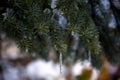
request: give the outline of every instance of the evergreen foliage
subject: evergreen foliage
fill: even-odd
[[[2,31],[6,32],[8,36],[16,40],[23,50],[24,49],[28,48],[29,51],[42,51],[44,48],[45,52],[52,46],[56,48],[56,50],[60,51],[61,52],[65,52],[67,51],[69,35],[71,35],[73,31],[75,34],[79,34],[79,38],[80,38],[86,50],[91,50],[92,53],[99,53],[100,51],[100,47],[98,38],[99,38],[97,29],[90,16],[88,13],[86,5],[85,0],[58,0],[55,8],[51,8],[51,2],[53,1],[47,0],[8,0],[7,2],[7,6],[5,9],[1,10],[1,12],[4,11],[0,17],[1,20],[0,21],[2,27]],[[66,20],[66,24],[64,25],[60,25],[59,18],[59,16],[60,15],[63,16]],[[58,16],[58,13],[56,12],[60,12]]]

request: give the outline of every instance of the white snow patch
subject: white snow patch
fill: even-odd
[[[65,27],[67,23],[67,19],[62,15],[60,13],[59,18],[59,24],[63,29]]]
[[[51,6],[52,9],[56,8],[56,4],[57,0],[52,0],[51,5]]]
[[[15,67],[9,65],[9,63],[6,63],[6,66],[4,72],[4,76],[5,80],[17,80],[21,79],[22,76],[22,79],[27,78],[29,78],[31,80],[43,79],[48,80],[65,80],[65,77],[68,70],[67,70],[68,68],[63,65],[62,66],[62,74],[60,74],[60,64],[57,63],[57,64],[52,61],[46,61],[42,59],[38,59],[38,60],[33,61],[29,63],[26,67],[23,67],[19,65]],[[87,60],[83,61],[80,60],[78,61],[74,64],[71,67],[72,73],[75,78],[77,76],[83,73],[81,72],[85,69],[92,69],[93,71],[92,75],[91,80],[96,80],[98,76],[99,72],[98,73],[97,69],[93,68],[91,65],[90,61]]]
[[[106,10],[110,9],[110,4],[109,0],[101,0],[101,3],[105,10],[106,8]]]
[[[75,65],[73,67],[72,71],[74,76],[77,76],[82,73],[82,71],[84,67],[82,63],[83,62],[79,62],[75,63]]]
[[[39,79],[44,78],[46,80],[54,80],[54,78],[59,78],[60,76],[59,65],[58,64],[54,64],[53,61],[49,61],[47,62],[43,60],[39,59],[39,60],[31,62],[27,67],[27,73],[28,77],[32,79],[37,79],[35,78]],[[62,70],[65,70],[63,68],[62,66]]]
[[[19,80],[18,73],[18,72],[17,68],[10,67],[12,68],[8,68],[5,72],[4,70],[4,76],[5,80]]]
[[[111,14],[111,16],[110,20],[108,24],[108,27],[115,29],[117,25],[115,18],[113,14]]]
[[[80,61],[79,61],[74,64],[72,69],[73,75],[73,76],[77,76],[83,73],[81,72],[85,69],[92,69],[93,72],[92,73],[91,80],[97,80],[99,73],[99,71],[91,66],[91,63],[87,60],[83,61],[84,62]]]
[[[103,16],[100,9],[98,5],[95,6],[95,11],[96,15],[102,18],[103,18]]]

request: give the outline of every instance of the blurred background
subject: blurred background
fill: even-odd
[[[1,0],[0,3],[0,80],[119,80],[120,78],[120,0]]]

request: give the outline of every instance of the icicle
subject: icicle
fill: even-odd
[[[88,59],[90,63],[91,61],[91,53],[89,49],[88,54]]]
[[[62,53],[60,51],[59,61],[60,59],[60,74],[62,74]]]
[[[28,49],[27,46],[25,52],[28,53]]]

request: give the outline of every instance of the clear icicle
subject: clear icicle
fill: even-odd
[[[91,53],[89,49],[88,54],[88,59],[90,63],[91,61]]]
[[[25,52],[28,53],[28,49],[27,46]]]
[[[59,61],[60,59],[60,74],[62,74],[62,53],[60,51]]]

